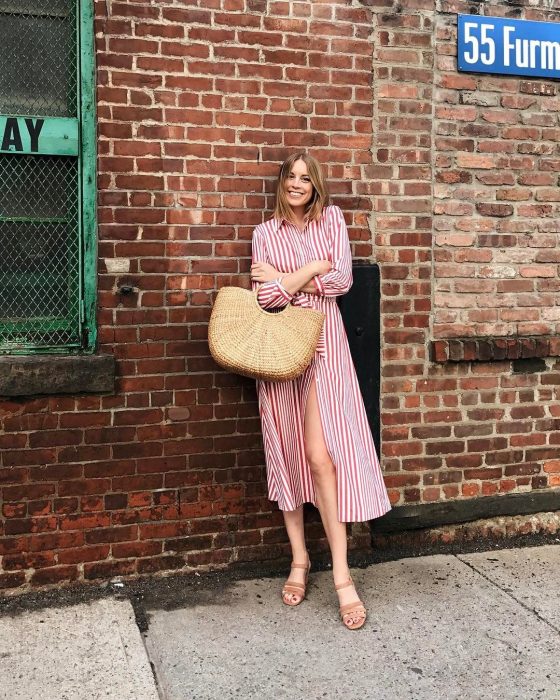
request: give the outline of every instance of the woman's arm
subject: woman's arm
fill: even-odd
[[[298,291],[304,292],[309,294],[313,294],[318,295],[319,293],[317,285],[315,284],[313,280],[312,280],[305,285]]]
[[[252,254],[251,277],[253,290],[258,289],[258,301],[262,308],[280,308],[290,302],[294,294],[304,288],[311,289],[316,287],[311,281],[316,275],[328,273],[331,268],[331,261],[312,261],[292,273],[281,273],[268,263],[264,241],[259,233],[255,229],[252,242]]]
[[[299,291],[305,291],[305,287],[309,288],[313,286],[312,281],[317,275],[326,274],[331,268],[331,261],[317,260],[309,263],[296,271],[292,273],[288,273],[282,276],[282,283],[285,289],[293,295]]]
[[[333,206],[328,214],[332,217],[330,222],[333,232],[332,269],[326,273],[321,273],[314,277],[312,281],[316,288],[315,293],[324,296],[338,296],[346,293],[352,285],[352,259],[347,228],[342,212],[339,207]]]
[[[284,307],[291,301],[292,295],[287,292],[278,282],[276,278],[281,276],[279,272],[276,276],[268,276],[266,280],[259,275],[254,275],[254,270],[260,268],[273,268],[268,264],[266,249],[264,240],[256,228],[252,240],[252,254],[251,279],[253,292],[258,289],[257,298],[259,304],[263,309],[280,308]]]
[[[297,292],[303,290],[312,292],[317,289],[311,281],[316,275],[327,273],[331,268],[331,261],[320,261],[319,260],[308,263],[292,273],[282,273],[268,263],[262,262],[256,262],[251,265],[251,276],[253,284],[257,283],[262,285],[260,289],[265,288],[273,283],[287,294],[292,296]]]
[[[259,232],[255,230],[252,241],[252,259],[251,272],[252,290],[258,289],[257,298],[260,306],[264,309],[280,308],[287,305],[292,299],[294,294],[304,286],[310,284],[310,280],[316,275],[328,272],[331,266],[330,261],[313,261],[294,272],[284,274],[280,272],[267,262],[267,254],[264,240]]]

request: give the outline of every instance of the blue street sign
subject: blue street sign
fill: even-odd
[[[530,21],[468,15],[458,15],[458,71],[500,74],[508,74],[552,78],[560,78],[560,23]]]

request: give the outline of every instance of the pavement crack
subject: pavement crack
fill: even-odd
[[[556,634],[560,636],[560,628],[541,615],[536,609],[528,605],[518,598],[509,590],[504,588],[498,583],[474,565],[467,561],[461,559],[459,555],[455,554],[453,556],[460,562],[469,568],[475,573],[479,575],[514,601],[519,605],[553,630]]]
[[[143,602],[143,595],[130,593],[127,597],[134,611],[134,617],[152,674],[158,695],[160,700],[167,700],[167,696],[158,677],[156,666],[151,657],[149,648],[146,642],[146,638],[149,627],[149,617],[145,606]]]
[[[485,636],[489,639],[498,643],[500,643],[504,645],[518,655],[522,654],[521,653],[515,646],[506,640],[491,636],[490,634],[486,633],[485,632]]]

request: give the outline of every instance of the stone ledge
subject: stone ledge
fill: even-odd
[[[0,356],[0,396],[8,397],[62,394],[95,393],[114,393],[115,371],[115,358],[111,355],[101,354],[72,356],[66,355]]]
[[[373,533],[389,533],[438,527],[503,516],[526,515],[541,512],[560,511],[560,489],[548,489],[528,492],[445,501],[441,502],[396,506],[384,516],[370,522],[370,528]]]
[[[430,341],[430,354],[432,362],[437,362],[498,361],[537,358],[556,357],[560,356],[560,336],[526,336],[522,337],[457,338],[436,340]]]

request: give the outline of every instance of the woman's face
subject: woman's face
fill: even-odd
[[[287,201],[293,210],[297,210],[304,211],[306,206],[313,196],[313,186],[307,170],[307,166],[303,160],[298,160],[294,162],[292,169],[284,183],[285,192]]]

